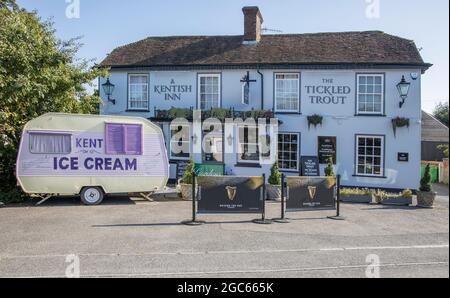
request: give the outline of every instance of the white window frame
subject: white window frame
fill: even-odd
[[[282,73],[274,73],[274,87],[273,85],[275,97],[274,100],[274,104],[275,112],[286,113],[299,113],[301,109],[300,102],[300,91],[301,93],[300,87],[301,89],[300,82],[300,73],[294,72],[286,72]],[[278,102],[277,81],[280,80],[285,80],[283,79],[277,79],[277,75],[278,77],[280,75],[296,75],[297,77],[297,92],[298,90],[297,98],[297,102],[298,106],[297,109],[291,109],[293,110],[287,109],[278,109]]]
[[[183,124],[173,124],[169,125],[169,155],[171,160],[190,160],[192,152],[192,141],[191,143],[192,137],[192,132],[191,125],[187,123]],[[173,156],[172,147],[172,136],[173,138],[172,131],[172,127],[180,127],[178,126],[187,127],[189,128],[189,140],[187,141],[181,141],[184,143],[189,143],[189,157],[183,157]]]
[[[210,77],[213,78],[217,78],[218,80],[218,104],[216,108],[220,108],[222,105],[222,75],[219,73],[199,73],[198,76],[198,82],[197,89],[198,87],[197,96],[197,103],[198,107],[200,110],[204,110],[204,108],[202,108],[201,95],[201,79]]]
[[[149,99],[150,93],[149,74],[147,73],[129,73],[128,76],[128,84],[127,89],[128,93],[127,98],[127,108],[128,110],[137,111],[149,111],[150,107]],[[131,77],[138,77],[136,76],[145,77],[146,77],[146,84],[145,82],[146,87],[147,87],[146,101],[139,101],[142,102],[147,102],[147,108],[135,108],[131,107],[131,81]],[[144,85],[144,84],[140,84],[143,85]]]
[[[355,151],[356,155],[355,164],[355,172],[357,176],[378,177],[384,177],[385,175],[385,136],[381,135],[356,135]],[[364,173],[360,173],[359,170],[359,158],[363,156],[365,161],[367,157],[371,157],[373,158],[378,157],[378,156],[374,154],[370,155],[365,154],[360,156],[359,151],[359,141],[361,138],[368,139],[366,138],[379,139],[381,140],[380,159],[380,174],[367,174],[365,170],[364,169]],[[365,167],[366,163],[364,163]]]
[[[260,143],[259,128],[257,124],[256,126],[250,125],[238,125],[236,126],[237,132],[237,138],[236,142],[237,148],[237,157],[238,163],[243,164],[261,164],[261,160]],[[241,155],[244,153],[242,149],[241,145],[245,145],[245,143],[241,143],[240,133],[242,128],[255,129],[256,127],[257,133],[257,142],[256,142],[258,153],[258,160],[246,160],[241,158]],[[246,143],[249,144],[254,144],[252,143]]]
[[[73,137],[71,133],[67,133],[61,132],[62,133],[57,132],[37,131],[30,131],[28,136],[29,140],[29,150],[30,154],[37,155],[67,155],[71,154],[73,149],[72,146]],[[32,148],[32,144],[31,139],[32,141],[32,136],[54,136],[69,137],[70,139],[69,150],[66,152],[38,152]]]
[[[357,73],[356,90],[356,114],[359,115],[384,115],[385,95],[385,74],[375,73],[359,73],[358,75]],[[360,78],[363,77],[368,77],[368,76],[381,78],[381,94],[380,92],[381,98],[381,107],[379,112],[373,111],[374,112],[368,111],[360,111],[360,95],[378,95],[378,94],[374,92],[370,93],[365,92],[365,93],[360,92]]]
[[[280,169],[281,170],[287,172],[299,172],[300,170],[300,141],[301,143],[300,137],[300,133],[290,132],[279,132],[278,134],[277,143],[278,161]],[[295,169],[286,169],[281,167],[280,156],[279,144],[280,145],[279,139],[281,135],[296,135],[297,137],[297,153],[296,151],[297,157],[297,161],[296,159],[297,164],[297,168]]]

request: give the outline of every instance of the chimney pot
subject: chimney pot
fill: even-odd
[[[249,44],[258,43],[261,39],[261,33],[263,18],[258,7],[256,6],[249,6],[243,8],[244,18],[244,43]]]

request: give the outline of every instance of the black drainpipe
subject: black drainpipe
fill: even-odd
[[[262,72],[258,69],[257,71],[261,78],[261,110],[264,110],[264,76]]]

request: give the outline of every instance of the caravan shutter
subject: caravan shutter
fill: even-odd
[[[135,155],[141,155],[142,153],[142,125],[126,125],[124,126],[125,130],[125,150],[126,154]]]
[[[124,147],[124,132],[123,125],[121,124],[106,124],[106,154],[122,154],[125,152]]]
[[[119,155],[119,154],[126,155],[142,155],[143,152],[142,147],[142,125],[136,124],[115,124],[107,123],[106,126],[106,154]]]

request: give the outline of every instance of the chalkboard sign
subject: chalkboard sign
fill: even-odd
[[[264,182],[262,176],[253,177],[219,176],[201,176],[196,178],[199,186],[198,195],[198,213],[262,213],[262,208],[263,192]]]
[[[287,200],[286,207],[288,211],[317,210],[332,210],[336,209],[337,181],[336,177],[287,177]]]
[[[177,164],[177,180],[182,178],[183,177],[186,170],[189,162],[187,161],[178,161]]]
[[[312,156],[304,156],[302,157],[301,158],[301,162],[302,172],[301,170],[302,175],[300,176],[320,176],[319,161],[318,157]]]
[[[329,159],[332,158],[333,164],[336,164],[337,158],[337,145],[336,147],[337,142],[336,137],[319,137],[318,140],[318,149],[319,163],[322,164],[327,164],[329,163]]]

